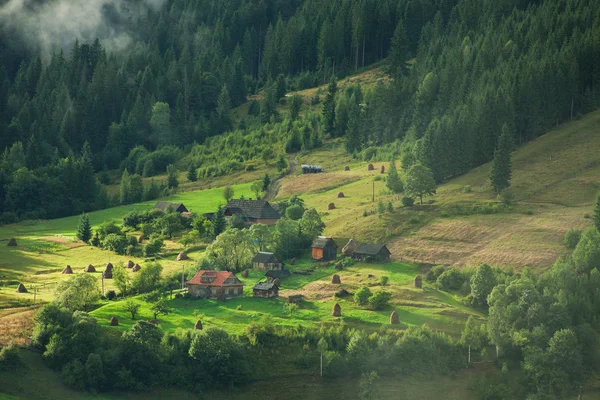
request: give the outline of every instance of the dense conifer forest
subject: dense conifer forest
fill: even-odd
[[[24,218],[57,217],[105,207],[115,202],[102,187],[108,180],[102,171],[125,170],[140,177],[160,174],[190,152],[191,169],[213,165],[215,149],[227,148],[218,165],[200,171],[201,175],[222,174],[260,156],[270,142],[267,137],[278,122],[276,138],[288,152],[317,146],[324,137],[346,137],[346,150],[362,158],[366,149],[397,142],[405,169],[418,162],[430,168],[439,182],[492,160],[499,135],[505,130],[517,145],[543,134],[547,129],[600,106],[600,4],[593,0],[424,0],[345,0],[325,1],[175,0],[137,4],[124,0],[101,8],[104,23],[131,38],[125,49],[103,30],[96,41],[87,36],[49,45],[10,21],[10,1],[0,7],[0,149],[4,149],[0,171],[0,211],[3,223]],[[305,112],[290,117],[277,114],[276,105],[285,93],[329,82],[380,62],[393,79],[368,89],[358,86],[342,91],[330,86],[321,115]],[[245,102],[249,94],[263,92],[262,100],[252,102],[247,117],[235,127],[231,109]],[[30,13],[42,12],[43,2],[24,2]],[[232,130],[227,143],[209,138]],[[152,199],[162,188],[147,188],[145,196]],[[137,9],[125,18],[118,13],[128,7]]]

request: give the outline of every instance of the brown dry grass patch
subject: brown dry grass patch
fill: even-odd
[[[0,310],[0,348],[12,344],[19,345],[21,346],[26,344],[32,333],[33,327],[33,318],[36,307],[30,307],[26,308],[13,308]]]
[[[40,237],[39,240],[48,242],[58,244],[66,248],[75,248],[83,246],[86,246],[86,244],[70,237],[57,235],[50,236]]]
[[[345,173],[327,173],[292,176],[282,180],[278,194],[278,198],[286,198],[290,197],[294,194],[298,194],[324,191],[332,189],[360,180],[362,176],[347,172]]]

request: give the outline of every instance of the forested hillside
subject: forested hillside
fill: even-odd
[[[138,3],[124,0],[102,4],[93,17],[102,19],[102,29],[82,31],[80,42],[72,31],[71,41],[57,41],[52,48],[34,36],[44,30],[32,32],[16,19],[20,2],[4,1],[0,7],[0,149],[5,149],[0,168],[0,209],[3,223],[25,218],[56,217],[104,207],[120,199],[110,199],[101,185],[110,181],[102,171],[127,169],[139,184],[140,177],[164,173],[170,163],[181,169],[200,169],[203,175],[223,174],[242,167],[248,160],[278,158],[278,152],[292,152],[317,146],[324,137],[346,137],[346,149],[358,157],[378,157],[377,146],[398,141],[404,168],[418,161],[430,167],[439,182],[490,160],[502,129],[510,133],[518,144],[536,137],[554,125],[600,106],[600,5],[594,0],[529,1],[523,0],[345,0],[327,1],[175,0]],[[359,86],[339,92],[333,83],[323,101],[322,115],[310,111],[280,114],[276,106],[287,92],[308,88],[341,77],[382,60],[393,80],[368,89]],[[262,91],[264,96],[250,104],[248,115],[237,125],[230,110],[246,101],[248,95]],[[26,1],[21,7],[41,19],[60,0],[41,2]],[[156,197],[163,187],[147,187],[139,199]],[[229,138],[215,141],[208,138],[232,130]],[[114,45],[123,34],[130,38],[129,45]],[[312,105],[321,103],[317,95]]]

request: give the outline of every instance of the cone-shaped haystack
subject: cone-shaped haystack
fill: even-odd
[[[115,316],[112,316],[110,320],[110,325],[113,326],[117,326],[119,325],[118,320]]]
[[[189,260],[189,258],[185,252],[180,252],[177,257],[177,261],[180,261]]]
[[[130,269],[134,267],[135,263],[131,260],[128,260],[127,264],[126,262],[126,267]]]
[[[142,243],[144,239],[143,235],[141,235],[137,238],[138,242],[138,243]]]
[[[372,171],[376,168],[372,165],[374,164],[368,164],[368,171]]]
[[[62,274],[73,274],[73,273],[72,269],[70,265],[68,265],[63,269]]]
[[[88,264],[88,266],[84,268],[84,272],[89,273],[96,272],[96,270],[94,266],[90,264],[89,266]]]
[[[393,311],[390,316],[390,324],[398,324],[400,323],[399,314],[395,311]]]
[[[272,282],[279,288],[281,287],[281,283],[279,278],[277,278]]]
[[[111,272],[114,267],[113,264],[109,262],[108,264],[107,262],[106,269],[107,270],[111,270]]]
[[[248,270],[243,270],[245,271],[242,271],[241,275],[243,278],[247,278],[249,273],[248,274]]]
[[[339,192],[337,195],[337,198],[344,198],[345,196],[343,192]]]
[[[16,291],[18,293],[26,293],[28,292],[24,285],[21,283],[19,283],[19,284]]]
[[[7,244],[7,246],[12,247],[13,247],[17,246],[17,242],[15,238],[10,238]]]
[[[342,315],[341,310],[340,304],[336,303],[333,308],[332,311],[332,316],[336,317],[340,317]]]
[[[334,210],[336,208],[334,203],[329,203],[328,208],[328,210]]]
[[[194,328],[194,330],[202,330],[203,328],[203,326],[201,320],[198,320],[195,325]]]
[[[385,166],[382,165],[380,169],[380,173],[383,174],[385,173]]]
[[[421,275],[416,275],[414,279],[414,287],[417,288],[422,288],[422,279]]]
[[[353,239],[350,239],[348,243],[344,246],[342,250],[342,254],[344,257],[352,255],[356,249],[358,245]]]
[[[113,265],[110,263],[108,263],[102,275],[105,279],[112,279],[113,269]]]
[[[344,170],[346,171],[350,171],[350,167],[349,166],[345,166]]]
[[[139,264],[135,264],[133,268],[132,267],[132,272],[139,272],[137,271],[141,270],[141,266]]]
[[[339,275],[335,274],[332,276],[331,283],[334,284],[341,284],[341,280]]]

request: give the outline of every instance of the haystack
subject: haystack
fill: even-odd
[[[17,246],[17,242],[15,238],[10,238],[7,244],[7,246],[11,247],[15,247]]]
[[[385,173],[385,166],[382,165],[380,169],[380,173],[383,174]]]
[[[390,316],[390,324],[398,324],[400,323],[399,314],[395,311],[393,311]]]
[[[333,307],[332,312],[332,316],[336,317],[340,317],[342,314],[340,305],[337,302]]]
[[[117,326],[119,325],[118,320],[115,316],[112,316],[110,320],[110,326]]]
[[[127,264],[126,262],[126,267],[130,269],[134,267],[135,263],[131,260],[128,260]]]
[[[422,279],[421,275],[416,275],[414,279],[414,287],[417,288],[422,288]]]
[[[19,283],[19,284],[16,291],[18,293],[26,293],[28,292],[25,286],[21,283]]]
[[[349,166],[345,166],[344,171],[350,171],[350,167]]]
[[[340,192],[337,194],[337,198],[345,198],[345,196],[343,192]]]
[[[177,257],[177,261],[180,261],[189,260],[189,258],[185,252],[180,252]]]
[[[374,164],[368,164],[368,171],[372,171],[376,168],[372,165]]]
[[[108,264],[107,262],[106,269],[107,270],[111,270],[111,272],[114,267],[113,264],[109,262]]]
[[[70,265],[68,265],[63,269],[62,274],[73,274],[73,271]]]
[[[138,242],[138,243],[142,243],[144,239],[143,235],[141,235],[137,238]]]
[[[152,319],[148,321],[150,324],[157,325],[158,323],[158,321],[154,319]]]
[[[344,246],[342,250],[342,254],[344,257],[349,256],[351,256],[354,252],[357,249],[358,245],[353,239],[350,239],[348,243]]]
[[[195,323],[194,328],[194,330],[203,330],[203,326],[201,320],[199,320]]]
[[[110,263],[108,263],[103,273],[102,274],[103,278],[108,279],[112,279],[112,278],[113,272],[112,274],[113,269],[113,265]]]
[[[248,276],[248,270],[243,270],[245,271],[242,271],[241,275],[243,278],[247,278]]]
[[[336,208],[334,203],[329,203],[328,208],[328,210],[334,210]]]
[[[274,279],[273,283],[278,287],[276,288],[280,288],[281,287],[281,283],[279,278],[275,278],[277,279]]]
[[[340,261],[336,263],[334,268],[337,270],[341,270],[343,269],[343,265],[341,261]]]
[[[334,284],[341,284],[341,280],[339,275],[335,274],[332,276],[331,283]]]
[[[89,273],[96,272],[96,270],[94,266],[90,264],[89,266],[88,264],[88,266],[84,268],[84,272]]]
[[[296,262],[296,258],[295,257],[290,260],[290,265],[293,265],[291,266],[295,265]]]
[[[135,264],[133,268],[132,267],[132,272],[138,272],[141,268],[142,267],[138,264]]]

